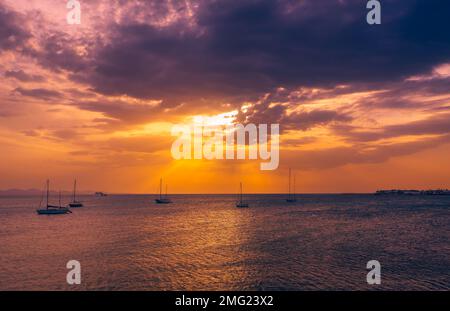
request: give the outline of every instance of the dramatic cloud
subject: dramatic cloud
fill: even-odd
[[[392,144],[382,144],[375,147],[362,145],[358,145],[350,147],[341,147],[324,149],[307,151],[303,151],[300,153],[286,152],[282,155],[291,160],[293,168],[302,170],[329,169],[351,164],[367,164],[382,163],[394,157],[409,155],[422,151],[434,148],[439,145],[450,143],[450,134],[431,139],[425,139],[411,142]]]
[[[56,98],[61,97],[61,93],[57,91],[41,88],[31,89],[25,89],[20,87],[13,90],[23,96],[25,96],[32,97],[40,99],[45,99]]]
[[[447,134],[450,135],[450,113],[445,113],[433,117],[408,123],[387,126],[369,131],[351,126],[335,126],[335,132],[343,136],[350,141],[356,141],[363,142],[376,141],[382,139],[393,138],[401,136],[439,135],[443,135]]]
[[[124,125],[140,124],[145,123],[155,118],[155,115],[163,113],[160,108],[159,102],[131,102],[123,100],[106,100],[102,101],[79,101],[74,103],[80,109],[89,111],[102,113],[105,117],[100,119],[99,118],[95,119],[96,122],[114,124],[118,125],[121,123]]]
[[[82,1],[82,25],[67,25],[65,18],[68,10],[60,0],[0,0],[0,140],[14,151],[3,153],[3,163],[17,161],[17,168],[30,161],[38,168],[44,157],[47,162],[58,156],[66,166],[76,165],[76,169],[100,167],[109,172],[108,164],[119,168],[134,162],[136,170],[129,180],[134,180],[136,174],[146,175],[141,168],[153,164],[151,173],[170,165],[170,128],[172,124],[206,118],[215,121],[250,123],[279,123],[281,128],[281,168],[290,166],[306,170],[334,169],[346,166],[385,163],[393,157],[407,157],[412,162],[417,152],[445,148],[449,143],[450,125],[450,2],[435,0],[382,0],[382,25],[371,26],[366,23],[366,2],[359,0],[332,1],[304,0],[173,0],[151,1],[96,0]],[[447,170],[437,180],[448,180],[448,163]],[[10,171],[9,176],[21,176]]]
[[[29,74],[26,73],[22,70],[19,70],[15,71],[6,71],[5,73],[5,77],[9,78],[13,78],[23,82],[41,82],[45,81],[44,77],[39,75]]]
[[[290,87],[301,85],[327,86],[340,83],[393,81],[430,70],[435,65],[449,61],[450,44],[449,21],[446,15],[450,8],[450,4],[442,1],[391,1],[384,6],[382,26],[369,28],[364,21],[364,8],[359,1],[303,1],[296,5],[289,1],[201,1],[194,17],[199,29],[183,31],[185,25],[179,22],[166,27],[126,21],[111,28],[112,41],[98,50],[93,65],[95,70],[87,76],[82,73],[80,79],[93,85],[96,90],[105,94],[124,94],[143,98],[188,100],[205,97],[212,98],[252,99],[279,86]]]
[[[258,101],[252,106],[240,111],[237,117],[237,121],[243,123],[265,124],[276,123],[282,125],[282,131],[289,130],[298,130],[305,131],[318,126],[322,126],[337,122],[349,122],[353,119],[350,115],[332,110],[320,109],[289,112],[289,110],[296,106],[301,104],[297,96],[291,94],[284,89],[280,89],[273,94],[266,94],[263,99]],[[309,99],[313,99],[312,95]]]
[[[12,50],[21,48],[26,42],[30,38],[30,34],[22,27],[24,23],[24,18],[17,13],[7,8],[0,3],[0,51],[5,50]]]

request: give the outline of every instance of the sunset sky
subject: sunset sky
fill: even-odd
[[[247,192],[286,192],[288,167],[295,171],[298,192],[370,192],[380,188],[450,188],[450,1],[426,0],[382,0],[382,25],[367,25],[365,0],[320,1],[316,0],[236,0],[196,1],[80,0],[82,12],[81,25],[67,25],[66,0],[0,0],[0,189],[19,188],[42,188],[47,177],[60,188],[69,190],[76,176],[81,190],[127,193],[155,193],[161,176],[169,183],[171,193],[235,193],[241,179]],[[206,160],[172,160],[170,149],[175,137],[170,136],[171,127],[177,123],[191,124],[201,117],[212,122],[279,123],[281,128],[280,165],[276,171],[259,171],[260,161]]]

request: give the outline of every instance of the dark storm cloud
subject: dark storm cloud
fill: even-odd
[[[369,96],[357,105],[363,110],[366,110],[372,108],[387,108],[398,109],[421,108],[431,109],[434,107],[437,109],[446,102],[446,99],[432,99],[433,96],[446,95],[450,93],[450,78],[446,77],[441,78],[435,77],[437,78],[412,81],[404,81],[390,84],[388,89],[383,89],[383,85],[379,85],[381,91]]]
[[[382,25],[370,26],[365,22],[366,10],[364,1],[233,1],[202,1],[196,13],[197,30],[183,29],[186,25],[179,23],[160,28],[150,25],[127,23],[114,25],[111,29],[111,43],[99,49],[92,65],[95,71],[79,75],[75,78],[90,83],[97,91],[107,94],[126,94],[136,97],[183,101],[201,98],[224,98],[236,100],[253,99],[276,87],[296,87],[302,85],[330,86],[339,83],[393,81],[415,74],[429,71],[433,66],[450,60],[450,21],[448,17],[450,2],[433,0],[382,1]]]
[[[313,110],[307,111],[306,110],[289,113],[288,110],[298,104],[300,98],[305,97],[312,99],[322,98],[321,93],[315,97],[307,92],[297,94],[289,92],[287,89],[279,89],[272,93],[266,95],[254,105],[243,111],[239,111],[237,118],[237,122],[244,123],[265,124],[276,123],[281,124],[281,128],[282,132],[286,130],[299,130],[306,131],[317,126],[324,126],[331,123],[350,122],[353,118],[348,114],[343,112],[318,108]],[[323,91],[329,96],[333,89]]]
[[[368,142],[403,136],[438,135],[450,135],[450,113],[444,113],[425,119],[397,125],[391,125],[376,129],[370,131],[366,129],[359,129],[359,128],[347,125],[337,125],[333,127],[335,133],[344,137],[349,141],[358,142]]]
[[[57,91],[52,90],[43,88],[39,88],[27,89],[20,87],[18,87],[13,91],[21,95],[35,98],[40,99],[44,99],[59,98],[63,95]]]
[[[283,126],[286,126],[291,129],[296,129],[305,131],[316,126],[325,125],[335,121],[340,122],[348,122],[352,120],[352,117],[336,111],[326,110],[314,110],[309,112],[297,113],[292,114],[285,118],[282,122]]]
[[[42,43],[42,48],[38,51],[32,50],[28,51],[29,55],[35,57],[42,66],[55,71],[65,70],[69,72],[76,73],[82,71],[88,72],[88,70],[92,60],[87,56],[79,55],[76,51],[76,46],[86,44],[89,48],[92,43],[88,43],[86,40],[80,39],[74,39],[59,31],[55,31],[48,34],[46,38]]]
[[[109,18],[101,21],[102,41],[94,35],[74,38],[58,29],[42,27],[44,34],[39,36],[39,49],[29,47],[22,53],[36,59],[37,63],[53,71],[66,72],[69,78],[85,84],[82,91],[74,89],[59,92],[43,88],[32,89],[16,88],[16,93],[41,99],[71,97],[71,102],[80,109],[102,113],[105,117],[99,124],[117,125],[145,123],[154,117],[164,115],[165,108],[172,108],[172,114],[205,110],[209,112],[219,108],[234,109],[223,104],[232,103],[236,108],[248,100],[256,104],[238,115],[238,121],[258,123],[282,123],[284,129],[309,129],[316,126],[348,122],[352,120],[351,111],[336,110],[332,108],[307,110],[299,109],[293,114],[288,113],[304,102],[362,91],[383,90],[357,104],[361,110],[373,108],[415,108],[425,104],[410,95],[416,93],[424,96],[448,93],[448,78],[433,79],[426,81],[404,81],[406,76],[430,74],[435,66],[450,61],[450,21],[447,17],[450,7],[450,2],[431,0],[385,0],[382,4],[382,25],[371,26],[366,23],[365,1],[354,0],[338,1],[319,1],[220,0],[216,1],[198,1],[191,20],[185,17],[163,26],[150,23],[159,16],[170,14],[167,3],[134,1],[135,6],[124,5],[120,20]],[[0,6],[0,42],[7,41],[9,49],[24,43],[28,37],[27,31],[19,27],[21,17]],[[126,95],[139,98],[162,100],[160,105],[133,105],[128,102],[110,100],[102,101],[88,100],[96,92],[111,95]],[[25,82],[38,78],[19,71],[9,71],[4,75]],[[175,14],[186,11],[182,1],[175,1]],[[145,24],[138,17],[144,13],[151,22]],[[434,106],[428,101],[429,109],[439,106],[441,101]],[[269,98],[261,100],[269,92]]]
[[[39,75],[29,74],[25,72],[22,70],[12,70],[10,71],[6,71],[4,75],[5,77],[9,78],[13,78],[18,80],[22,82],[41,82],[46,81],[44,77]]]
[[[98,118],[93,121],[100,125],[111,125],[120,126],[144,123],[148,122],[156,114],[163,113],[157,104],[131,104],[127,102],[118,100],[105,100],[101,101],[83,101],[75,102],[74,105],[83,110],[102,113],[106,118]]]
[[[290,165],[295,169],[329,169],[349,164],[366,164],[381,163],[391,158],[408,155],[431,149],[450,142],[450,135],[443,135],[429,139],[423,139],[412,142],[399,143],[393,144],[381,144],[374,147],[373,146],[357,145],[350,147],[339,147],[327,149],[311,150],[307,150],[299,152],[291,151],[285,151],[281,156],[289,163],[295,163]]]
[[[88,50],[97,45],[92,38],[74,38],[66,34],[60,29],[52,29],[49,25],[52,21],[43,20],[41,12],[36,11],[32,12],[18,12],[11,9],[1,0],[0,1],[0,52],[7,50],[14,50],[25,56],[33,58],[41,65],[46,68],[55,71],[66,70],[70,72],[77,72],[81,70],[86,70],[88,66],[92,65],[92,59],[77,53],[75,47],[84,44]],[[9,71],[10,77],[14,77],[24,82],[31,82],[30,77],[26,77],[23,71],[19,70],[17,71]],[[36,35],[36,29],[43,33]],[[41,78],[31,76],[32,80]],[[30,43],[29,40],[33,38],[34,42]]]
[[[26,42],[30,38],[30,34],[22,27],[23,23],[23,17],[17,13],[6,8],[0,0],[0,51],[5,50],[11,50],[21,48]]]

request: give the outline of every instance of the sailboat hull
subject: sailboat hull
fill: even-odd
[[[57,215],[70,213],[70,210],[66,208],[62,208],[58,209],[39,209],[35,211],[40,215]]]
[[[68,207],[73,208],[78,208],[83,207],[83,204],[79,202],[71,202],[73,203],[70,203],[69,202]]]
[[[169,199],[165,199],[163,198],[161,199],[155,199],[155,202],[158,204],[169,204],[173,202]]]

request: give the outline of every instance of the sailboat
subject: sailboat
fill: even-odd
[[[239,208],[247,208],[249,207],[248,203],[247,203],[243,201],[242,192],[242,181],[240,184],[240,195],[239,200],[236,204],[236,207]]]
[[[68,204],[68,207],[72,208],[76,208],[83,207],[83,204],[80,202],[76,200],[76,186],[77,182],[75,178],[74,182],[73,197],[73,201]]]
[[[287,197],[286,202],[292,203],[297,202],[297,200],[295,196],[295,174],[294,177],[294,190],[292,194],[291,191],[291,170],[289,167],[289,190],[288,199]]]
[[[164,197],[163,198],[162,191],[162,177],[160,180],[160,191],[159,198],[155,199],[155,202],[158,204],[169,204],[173,202],[168,198],[167,191],[167,184],[166,187],[166,193]]]
[[[71,211],[66,207],[61,206],[61,191],[59,194],[59,206],[50,205],[49,202],[49,180],[47,180],[46,185],[47,186],[46,193],[46,207],[45,209],[41,209],[39,205],[39,209],[36,210],[39,215],[51,215],[64,214],[71,213]]]

